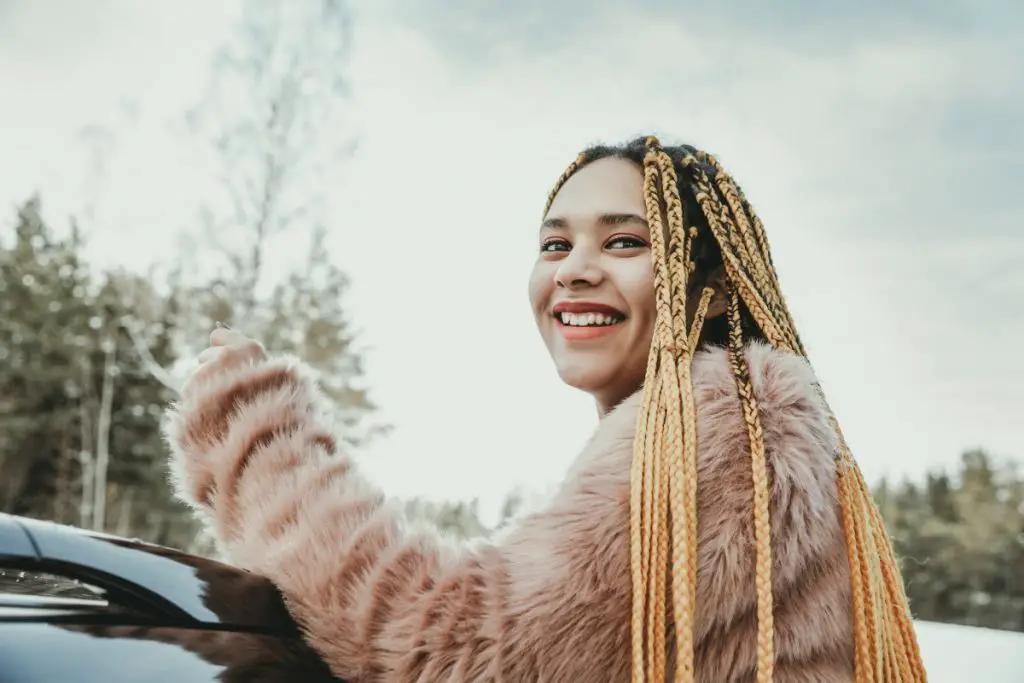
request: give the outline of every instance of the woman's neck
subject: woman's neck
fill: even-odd
[[[611,413],[616,407],[641,388],[641,386],[632,387],[632,390],[624,392],[617,392],[613,394],[601,395],[593,395],[598,414],[599,421]]]

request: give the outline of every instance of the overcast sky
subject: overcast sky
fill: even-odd
[[[364,453],[370,473],[392,493],[497,500],[516,483],[540,489],[558,482],[597,420],[590,399],[560,385],[533,325],[525,295],[539,213],[551,183],[582,146],[651,131],[713,151],[741,183],[766,224],[785,292],[831,401],[868,479],[954,462],[963,448],[983,445],[1003,457],[1024,457],[1021,390],[1024,330],[1024,53],[1015,44],[1024,29],[1018,2],[802,3],[686,3],[667,0],[598,5],[577,0],[504,2],[368,0],[356,5],[352,116],[344,125],[360,139],[357,154],[331,181],[332,246],[353,279],[350,308],[367,350],[368,380],[394,434]],[[8,213],[0,229],[9,230],[13,205],[38,188],[56,220],[80,206],[95,177],[79,132],[91,123],[114,127],[117,147],[103,175],[93,250],[99,262],[143,266],[166,255],[187,223],[196,185],[166,123],[193,101],[207,79],[209,56],[231,27],[236,3],[0,0],[0,196]],[[136,123],[123,123],[126,101]]]

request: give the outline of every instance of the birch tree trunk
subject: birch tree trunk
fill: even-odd
[[[94,487],[95,471],[94,473],[95,453],[91,446],[93,438],[92,422],[90,412],[91,394],[89,387],[90,363],[85,359],[82,368],[82,389],[79,406],[80,416],[80,449],[79,453],[80,475],[82,484],[79,505],[79,526],[84,529],[92,528]]]
[[[92,528],[97,531],[103,531],[105,527],[107,488],[107,475],[109,464],[109,436],[112,417],[113,393],[116,369],[116,342],[112,339],[108,339],[106,345],[105,363],[99,413],[97,421],[97,435],[95,454],[95,475],[92,523]]]

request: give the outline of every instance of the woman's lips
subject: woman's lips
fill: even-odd
[[[556,318],[556,324],[565,339],[571,341],[582,341],[591,340],[606,336],[615,332],[622,323],[617,323],[606,325],[580,326],[566,325]]]
[[[557,317],[564,313],[582,314],[591,313],[596,313],[606,315],[618,319],[625,318],[625,314],[612,306],[596,302],[584,301],[563,301],[554,305],[551,312]]]

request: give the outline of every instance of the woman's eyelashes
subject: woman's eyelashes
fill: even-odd
[[[623,249],[635,249],[648,247],[647,242],[638,237],[630,235],[620,235],[612,238],[605,244],[606,248]]]
[[[635,236],[619,235],[608,240],[604,245],[605,249],[619,250],[628,249],[643,249],[649,246],[645,240]],[[546,240],[541,244],[541,251],[547,253],[572,250],[571,244],[565,239],[558,238]]]
[[[568,251],[571,247],[567,241],[562,239],[549,239],[541,243],[541,252]]]

